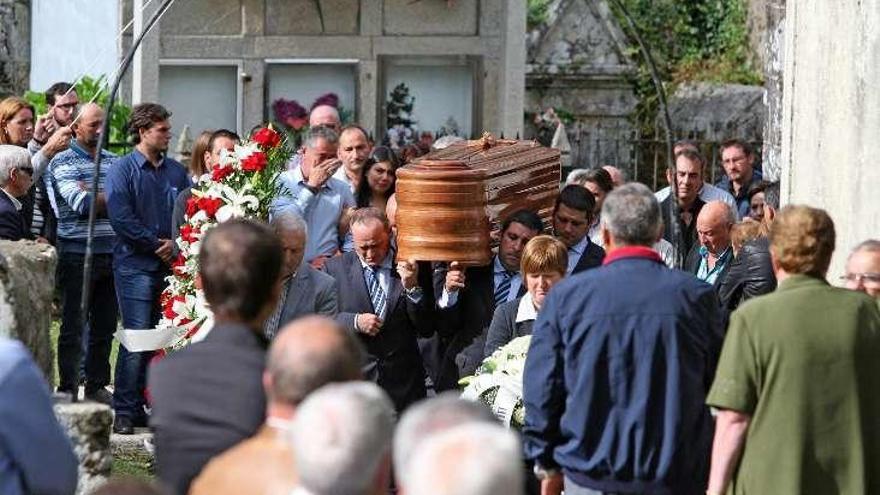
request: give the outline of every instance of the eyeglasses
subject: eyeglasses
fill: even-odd
[[[18,171],[19,170],[25,173],[32,178],[34,171],[33,167],[18,167]]]
[[[872,285],[880,285],[880,273],[851,273],[840,277],[841,281],[847,282],[851,282],[867,284]]]

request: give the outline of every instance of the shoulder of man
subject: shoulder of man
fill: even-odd
[[[9,373],[18,367],[31,361],[30,353],[21,342],[12,339],[0,338],[0,386],[4,382]]]

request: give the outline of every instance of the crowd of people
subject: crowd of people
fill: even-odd
[[[880,470],[880,438],[872,422],[880,413],[880,370],[873,365],[880,343],[880,240],[867,240],[850,253],[841,289],[825,282],[835,242],[834,224],[824,211],[804,206],[779,207],[779,184],[764,182],[753,149],[736,139],[720,146],[725,175],[715,186],[705,181],[707,161],[696,142],[678,141],[668,187],[655,193],[610,166],[572,171],[556,198],[548,232],[537,213],[524,208],[500,218],[497,252],[486,267],[396,258],[395,170],[424,150],[410,148],[404,153],[374,144],[362,126],[342,125],[335,107],[312,108],[309,131],[280,178],[284,192],[272,202],[268,223],[234,219],[208,231],[199,250],[199,282],[216,321],[206,338],[151,365],[152,353],[119,349],[111,390],[109,355],[118,319],[126,329],[150,329],[159,322],[159,302],[193,185],[241,140],[236,133],[223,129],[203,132],[195,142],[188,168],[168,156],[172,113],[157,103],[142,103],[133,108],[128,128],[133,151],[121,157],[102,150],[99,178],[93,172],[104,112],[93,103],[80,105],[74,87],[60,82],[47,91],[48,114],[37,118],[27,101],[12,96],[0,104],[0,239],[48,242],[57,247],[61,324],[58,346],[59,393],[107,404],[114,408],[113,432],[127,436],[143,425],[153,430],[159,488],[123,482],[107,484],[99,493],[231,494],[235,493],[376,494],[392,491],[416,494],[565,493],[873,493]],[[52,415],[48,391],[20,343],[0,342],[0,394],[23,398],[0,413],[0,493],[70,493],[76,482],[76,461]],[[514,338],[532,334],[523,383],[525,425],[520,436],[500,426],[484,407],[457,399],[458,380],[474,373],[482,360]],[[80,312],[88,216],[96,213],[89,313]],[[39,458],[55,458],[48,469]]]

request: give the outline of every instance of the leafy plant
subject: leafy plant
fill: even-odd
[[[546,22],[549,16],[549,8],[550,0],[527,0],[527,30],[531,31],[533,29]]]

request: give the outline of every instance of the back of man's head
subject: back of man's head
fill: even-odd
[[[26,168],[31,166],[31,158],[29,153],[26,148],[7,144],[0,144],[0,187],[6,186],[9,181],[10,173],[13,169]]]
[[[361,370],[362,351],[355,337],[330,318],[315,315],[298,319],[284,327],[273,341],[269,351],[264,379],[269,402],[277,402],[290,406],[297,406],[313,391],[329,383],[356,380],[361,378]]]
[[[426,439],[416,450],[406,477],[408,484],[405,488],[406,495],[521,495],[524,489],[522,461],[520,443],[515,434],[500,425],[486,424],[466,424],[436,434]]]
[[[485,406],[478,403],[462,400],[457,392],[446,392],[434,398],[422,401],[408,409],[398,424],[394,439],[394,470],[400,484],[405,490],[408,485],[408,480],[403,477],[409,472],[409,463],[422,441],[434,434],[462,424],[477,423],[496,424],[497,420]]]
[[[292,437],[296,468],[302,487],[314,495],[366,495],[380,489],[386,489],[390,481],[390,451],[394,420],[393,405],[381,388],[371,382],[351,382],[326,385],[309,396],[300,406],[293,424]]]
[[[199,273],[206,300],[218,318],[233,319],[250,322],[262,314],[265,306],[272,303],[282,264],[282,250],[279,240],[268,226],[251,220],[230,220],[208,231],[201,244]]]
[[[769,233],[770,250],[776,266],[790,275],[803,274],[819,278],[824,278],[828,269],[834,249],[836,237],[833,221],[824,210],[801,205],[789,205],[782,209],[776,216]]]
[[[662,222],[659,204],[650,190],[645,185],[633,182],[625,184],[609,193],[602,205],[601,218],[606,230],[608,230],[617,245],[651,246],[657,241],[662,230]]]

